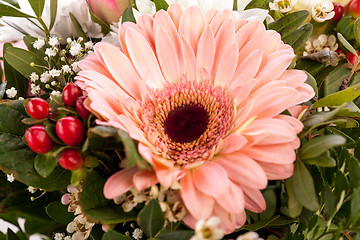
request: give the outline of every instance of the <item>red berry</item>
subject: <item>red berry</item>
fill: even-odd
[[[64,87],[62,95],[62,99],[65,105],[71,106],[75,106],[76,102],[76,99],[81,96],[82,96],[82,91],[80,87],[73,83],[69,83]]]
[[[64,168],[65,169],[72,170],[76,170],[80,168],[83,164],[83,158],[79,150],[73,149],[65,149],[60,155],[58,159],[60,166]]]
[[[44,99],[40,98],[33,98],[27,103],[26,108],[29,115],[33,118],[38,120],[46,118],[48,115],[49,109],[49,105]]]
[[[91,113],[85,108],[84,103],[84,102],[87,98],[87,96],[83,96],[79,97],[76,101],[76,107],[78,114],[79,112],[80,117],[82,117],[84,119],[88,119],[88,117],[89,117]]]
[[[357,60],[356,54],[355,56],[353,53],[349,52],[346,53],[346,58],[350,64],[354,66]],[[355,70],[356,70],[356,71],[360,69],[360,64],[358,64]],[[360,52],[358,51],[357,52],[359,56],[360,54]]]
[[[344,11],[344,6],[342,4],[334,3],[333,2],[334,7],[333,12],[334,10],[335,14],[333,18],[332,17],[331,21],[336,23],[337,22],[342,18]]]
[[[350,14],[353,18],[357,18],[360,17],[360,0],[355,0],[351,1],[348,5],[348,10]]]
[[[84,139],[85,128],[82,122],[77,118],[70,116],[66,116],[68,117],[64,117],[57,121],[56,126],[56,132],[59,138],[66,144],[71,146],[75,146],[79,145],[83,143]]]
[[[54,144],[53,140],[50,137],[45,130],[45,126],[41,125],[34,125],[26,130],[25,135],[25,139],[29,146],[34,152],[42,154],[49,152],[52,148]]]

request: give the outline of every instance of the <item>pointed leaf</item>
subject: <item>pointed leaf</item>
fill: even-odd
[[[0,15],[1,17],[4,16],[18,17],[33,18],[33,16],[31,16],[22,12],[15,8],[5,4],[0,4]]]
[[[293,47],[294,51],[297,51],[309,38],[312,32],[313,28],[312,24],[311,23],[307,23],[305,24],[293,32],[293,33],[282,39],[284,42],[284,43],[288,44]]]
[[[336,31],[342,34],[346,39],[350,41],[353,39],[354,39],[354,18],[353,18],[350,16],[343,16],[337,24],[336,27]]]
[[[41,17],[42,13],[44,8],[45,0],[28,0],[28,1],[30,4],[33,10],[37,17]]]
[[[337,68],[336,68],[331,72],[329,74],[325,79],[324,82],[324,96],[325,96],[338,92],[341,85],[344,79],[350,76],[351,69],[348,68],[343,65]]]
[[[168,9],[169,5],[165,0],[154,0],[155,6],[156,7],[156,11],[160,11],[162,9],[166,11]]]
[[[50,20],[49,31],[51,31],[54,25],[56,18],[57,14],[57,10],[58,0],[50,0]]]
[[[136,20],[134,16],[132,7],[130,6],[126,8],[122,16],[121,23],[127,22],[131,22],[136,23]]]
[[[307,78],[306,83],[310,85],[313,89],[315,93],[315,96],[317,99],[318,95],[318,89],[316,79],[310,74],[306,71],[305,70],[303,71],[307,74]]]
[[[81,26],[76,17],[70,12],[69,14],[72,21],[74,27],[76,31],[80,38],[81,37],[82,37],[84,41],[85,42],[89,41],[87,36]]]
[[[58,164],[58,162],[57,158],[53,157],[50,151],[49,153],[45,154],[37,154],[36,159],[35,157],[34,165],[35,169],[40,176],[44,177],[44,178],[48,176],[54,171]]]
[[[7,230],[6,240],[20,240],[14,232],[9,228]]]
[[[358,56],[358,55],[355,49],[346,39],[341,33],[337,33],[337,36],[339,40],[347,50],[348,50],[356,56]]]
[[[46,208],[46,212],[48,215],[49,216],[57,222],[63,224],[63,225],[67,225],[69,223],[74,220],[74,214],[70,212],[68,212],[68,208],[65,204],[64,206],[60,201],[54,201],[56,202],[51,202]]]
[[[268,9],[268,6],[269,2],[272,2],[272,0],[253,0],[246,6],[245,10],[249,9],[256,8]],[[237,0],[240,1],[244,1],[242,0]]]
[[[338,146],[345,144],[346,140],[344,137],[337,135],[324,135],[326,136],[322,136],[313,138],[301,147],[300,152],[299,150],[299,155],[301,159],[308,159],[317,157],[324,153],[329,149],[333,147]]]
[[[148,202],[148,203],[139,213],[137,220],[138,224],[148,237],[152,238],[153,237],[163,228],[164,224],[164,216],[160,206],[157,200],[153,199]]]
[[[309,15],[309,12],[306,10],[302,10],[300,11],[294,12],[287,15],[273,22],[268,25],[269,29],[275,30],[276,31],[281,34],[282,38],[284,38],[288,36],[294,32],[306,19]]]
[[[312,165],[316,165],[322,167],[334,167],[336,166],[336,162],[330,155],[329,151],[325,151],[324,153],[313,158],[302,159],[304,163]]]
[[[293,185],[293,178],[290,178],[285,181],[285,184],[288,196],[288,209],[290,217],[295,218],[299,216],[300,215],[303,208],[303,207],[299,201],[297,199],[294,192]]]
[[[355,189],[352,195],[351,204],[351,208],[349,222],[350,226],[356,225],[360,218],[360,189]]]
[[[354,35],[356,40],[359,45],[360,43],[360,19],[358,18],[357,18],[354,25]]]
[[[304,164],[300,161],[299,160],[295,162],[294,175],[290,178],[292,178],[292,188],[296,197],[296,198],[304,207],[313,212],[318,210],[319,206],[318,199],[317,195],[315,191],[314,183],[313,179],[311,175]]]

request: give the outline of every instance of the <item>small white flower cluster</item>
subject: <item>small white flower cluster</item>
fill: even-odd
[[[54,236],[54,240],[71,240],[71,237],[69,236],[65,236],[65,234],[63,233],[55,233]]]
[[[156,184],[147,189],[140,191],[135,188],[131,189],[125,193],[115,198],[114,201],[117,204],[122,204],[122,207],[125,212],[129,212],[140,203],[144,202],[146,203],[152,199],[157,199],[164,214],[165,219],[171,222],[176,222],[181,220],[186,214],[185,206],[183,204],[181,200],[180,193],[180,185],[178,182],[174,182],[170,188],[166,188],[163,186],[158,187]]]
[[[143,238],[143,231],[141,229],[138,228],[134,229],[134,230],[132,234],[132,237],[136,240],[141,240],[139,239]]]
[[[33,43],[33,47],[39,50],[45,47],[45,59],[48,64],[48,68],[41,67],[45,70],[40,75],[36,72],[32,72],[29,77],[31,90],[31,94],[39,94],[42,85],[46,88],[52,90],[51,95],[53,96],[57,96],[61,94],[60,87],[71,80],[70,78],[74,76],[76,72],[80,70],[77,63],[87,55],[93,52],[94,43],[90,41],[84,42],[84,38],[80,37],[75,40],[68,38],[65,46],[61,46],[61,38],[57,38],[56,36],[53,36],[48,39],[38,39]],[[54,67],[53,60],[60,63],[55,66]],[[32,62],[32,66],[36,66]]]
[[[220,221],[221,220],[217,217],[213,216],[214,217],[210,217],[207,221],[203,220],[201,220],[196,223],[195,232],[194,236],[191,237],[190,240],[219,240],[223,238],[224,234],[223,230],[219,227]]]
[[[73,233],[71,239],[74,240],[82,240],[87,239],[90,235],[92,228],[95,224],[96,223],[89,222],[85,215],[83,213],[79,204],[79,195],[81,190],[81,186],[75,187],[71,185],[68,185],[67,189],[68,193],[64,195],[63,196],[61,200],[62,204],[66,205],[69,204],[68,211],[70,212],[74,212],[74,215],[77,215],[72,222],[68,223],[67,230],[69,233]]]
[[[10,98],[15,98],[17,94],[17,90],[13,87],[11,87],[11,88],[6,90],[7,97]]]
[[[264,239],[259,237],[259,235],[255,232],[248,232],[242,235],[238,236],[236,240],[264,240]]]
[[[333,3],[331,1],[327,0],[324,0],[320,1],[312,7],[312,16],[315,21],[320,22],[324,22],[324,21],[332,19],[335,15],[335,12],[333,11],[334,7]]]
[[[29,192],[33,194],[34,193],[37,191],[37,188],[35,188],[31,186],[30,185],[27,189]]]
[[[11,183],[15,181],[15,178],[13,174],[7,174],[7,181],[9,181]]]
[[[321,34],[318,38],[312,41],[308,40],[305,44],[305,51],[303,52],[303,56],[307,56],[307,55],[321,51],[336,51],[338,48],[338,44],[335,36],[334,35],[330,35],[328,36],[324,34]]]
[[[282,13],[285,13],[291,11],[291,10],[295,4],[296,4],[297,0],[274,0],[274,2],[270,2],[269,5],[270,9],[273,10],[278,11]]]

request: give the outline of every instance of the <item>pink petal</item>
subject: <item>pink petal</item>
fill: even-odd
[[[176,181],[181,174],[182,172],[181,170],[173,169],[166,169],[162,170],[156,170],[156,175],[158,180],[160,184],[166,187],[169,187],[174,183],[172,182]]]
[[[203,165],[197,169],[192,171],[191,175],[194,183],[197,188],[204,193],[211,196],[216,198],[228,193],[229,186],[229,182],[227,174],[225,170],[220,166],[217,163],[208,161]]]
[[[226,234],[230,233],[237,227],[236,220],[233,213],[229,212],[223,208],[217,203],[216,203],[214,207],[214,216],[217,216],[220,220],[220,227]]]
[[[197,79],[196,70],[196,59],[195,54],[193,49],[184,37],[182,35],[181,40],[182,45],[184,60],[185,66],[185,70],[186,76],[188,80],[195,80]]]
[[[151,171],[143,170],[141,171],[136,172],[133,178],[133,180],[134,184],[137,189],[138,190],[142,190],[152,186],[153,185],[159,182],[154,171]]]
[[[167,11],[173,22],[176,29],[178,29],[179,25],[180,19],[183,13],[181,5],[177,3],[173,3],[172,5],[171,3]]]
[[[297,134],[302,131],[303,127],[304,127],[301,121],[294,117],[293,117],[286,115],[279,115],[275,117],[278,119],[280,119],[287,122],[289,124],[294,128]]]
[[[260,165],[264,170],[269,180],[280,180],[288,178],[292,176],[293,175],[293,171],[294,165],[292,164],[278,164],[262,162],[259,162]]]
[[[210,16],[216,12],[214,12],[209,15],[208,13],[207,19],[209,19],[208,21],[210,24],[211,29],[212,29],[215,36],[217,36],[218,32],[224,23],[225,22],[229,20],[231,20],[234,24],[235,22],[235,17],[231,10],[225,10],[221,11],[218,11],[216,15],[211,18],[211,22],[210,20]]]
[[[134,186],[133,179],[134,174],[139,170],[135,167],[132,168],[124,169],[112,175],[106,182],[104,186],[104,196],[109,199],[113,199],[119,196],[129,190]]]
[[[221,86],[222,88],[226,88],[229,84],[233,78],[237,65],[238,55],[238,51],[234,51],[237,47],[236,43],[234,43],[228,50],[222,58],[220,62],[219,63],[218,69],[216,73],[214,84],[216,86]]]
[[[252,146],[247,149],[242,150],[243,153],[258,161],[270,163],[283,164],[289,164],[295,161],[296,157],[296,155],[292,146],[290,143],[286,143],[282,144],[266,145],[256,146],[258,145]]]
[[[227,211],[235,214],[244,212],[245,203],[244,196],[242,189],[236,184],[230,181],[229,190],[229,192],[218,198],[216,198],[216,202],[221,206]]]
[[[241,50],[245,45],[252,37],[254,35],[265,32],[265,29],[264,24],[258,21],[252,21],[250,22],[249,22],[239,29],[236,33],[236,41],[238,45],[239,50]]]
[[[244,136],[237,134],[232,134],[223,139],[223,144],[224,144],[223,148],[221,152],[224,154],[231,153],[237,151],[243,147],[247,142],[247,140]]]
[[[243,190],[245,198],[245,208],[253,212],[259,213],[260,212],[264,211],[266,208],[266,203],[264,198],[260,190],[254,188],[250,188],[245,186],[241,186],[241,187]]]
[[[186,225],[193,229],[197,228],[196,227],[196,224],[200,219],[195,218],[194,216],[189,213],[188,212],[182,220]]]
[[[192,178],[191,174],[187,174],[180,180],[181,188],[181,195],[184,203],[187,209],[192,216],[196,216],[196,219],[207,219],[211,214],[213,210],[215,202],[213,198],[203,193],[196,188],[192,179]]]
[[[213,65],[215,54],[215,41],[213,33],[210,27],[208,26],[207,26],[204,31],[200,38],[197,50],[196,59],[196,67],[198,74],[204,69],[208,72],[212,72],[211,71]]]
[[[235,182],[241,185],[250,186],[248,187],[258,188],[262,189],[266,187],[268,182],[264,171],[258,163],[246,155],[238,152],[233,153],[219,156],[216,161],[227,173],[230,179]]]
[[[138,27],[142,30],[144,35],[148,40],[153,49],[155,48],[153,31],[153,27],[154,19],[152,16],[145,14],[144,13],[137,21],[137,23]]]
[[[97,72],[109,78],[113,78],[112,77],[111,75],[100,61],[96,54],[90,54],[84,59],[79,62],[78,65],[82,70],[88,70]]]

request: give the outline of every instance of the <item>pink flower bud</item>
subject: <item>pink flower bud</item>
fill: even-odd
[[[88,3],[91,10],[97,17],[103,21],[108,24],[110,24],[114,22],[118,22],[124,11],[130,4],[131,0],[87,0]]]

